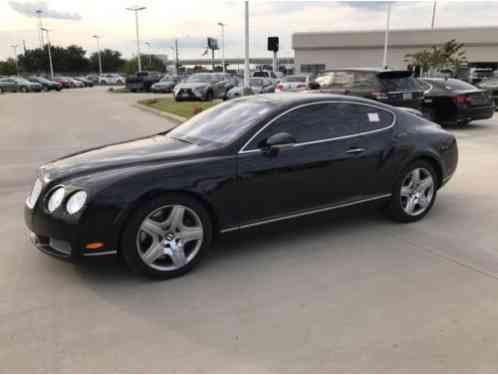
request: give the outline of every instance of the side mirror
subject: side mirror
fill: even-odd
[[[320,84],[314,81],[313,81],[309,83],[309,86],[308,84],[310,90],[316,90],[320,89]]]
[[[267,155],[272,156],[276,155],[280,149],[294,145],[296,143],[296,139],[290,134],[285,132],[281,132],[273,135],[261,142],[260,147],[262,149],[263,153]]]

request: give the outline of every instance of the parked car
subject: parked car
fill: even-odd
[[[118,74],[114,73],[106,73],[108,74],[103,74],[98,77],[98,83],[102,85],[124,85],[126,81],[124,77]]]
[[[5,77],[4,78],[0,78],[0,94],[4,93],[5,92],[17,92],[18,90],[18,86],[16,81],[11,78]]]
[[[76,79],[78,81],[82,82],[84,85],[84,87],[93,87],[94,85],[94,83],[90,80],[85,77],[80,76],[73,78]]]
[[[484,90],[486,90],[488,94],[492,99],[494,101],[495,105],[498,105],[498,78],[490,78],[479,83],[479,87]]]
[[[201,113],[173,129],[152,136],[92,149],[73,154],[42,166],[25,206],[24,215],[33,243],[44,253],[74,261],[90,256],[118,254],[132,270],[152,276],[168,278],[184,274],[198,263],[218,234],[361,204],[378,202],[396,222],[414,222],[423,218],[434,204],[438,190],[446,184],[456,170],[458,153],[455,137],[430,121],[378,102],[349,96],[286,93],[250,96],[225,102]]]
[[[72,87],[77,88],[83,88],[85,87],[85,83],[81,81],[71,77],[66,77],[66,79],[70,81],[72,85]]]
[[[270,93],[275,92],[275,85],[273,81],[267,78],[250,78],[249,83],[250,88],[254,94]],[[242,96],[243,88],[243,81],[241,81],[239,85],[234,87],[228,91],[226,99],[231,99]]]
[[[493,77],[493,69],[489,68],[481,68],[473,67],[468,70],[468,77],[467,81],[472,84],[476,84],[482,81],[483,80]]]
[[[318,75],[311,87],[323,93],[333,93],[364,97],[395,106],[408,107],[417,109],[421,109],[423,98],[423,91],[410,71],[403,71],[372,69],[339,69],[327,71]]]
[[[425,90],[424,111],[432,120],[444,126],[449,125],[467,125],[473,120],[490,118],[494,115],[495,109],[495,104],[487,94],[485,90],[480,89],[466,82],[455,79],[433,78],[426,78],[418,80]]]
[[[176,101],[189,100],[202,100],[209,101],[215,99],[219,99],[226,98],[229,90],[235,85],[234,80],[228,73],[197,73],[192,75],[182,82],[175,86],[174,91],[174,97]]]
[[[167,75],[163,77],[162,77],[160,81],[155,83],[151,85],[151,91],[154,92],[167,93],[171,93],[176,85],[181,81],[180,76]]]
[[[59,83],[54,81],[49,80],[41,76],[32,76],[28,79],[32,82],[38,83],[42,86],[42,90],[45,91],[53,91],[51,90],[61,91],[62,89],[62,84]]]
[[[59,83],[61,84],[63,88],[72,88],[74,87],[74,83],[67,77],[59,76],[55,76],[54,79],[54,81]]]
[[[296,75],[290,75],[285,77],[276,85],[275,92],[293,92],[304,91],[308,89],[310,84],[316,78],[311,74],[298,74]]]
[[[17,91],[20,92],[41,92],[42,90],[42,85],[30,81],[24,78],[16,76],[12,76],[14,77],[10,77],[17,85]]]
[[[160,72],[148,71],[142,71],[137,73],[126,78],[126,88],[132,92],[145,91],[147,92],[151,90],[152,85],[160,81],[162,75]]]
[[[252,72],[251,76],[255,78],[266,78],[275,80],[279,78],[280,74],[278,77],[273,71],[269,70],[259,70]]]

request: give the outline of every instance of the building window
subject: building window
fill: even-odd
[[[308,73],[317,74],[325,70],[326,66],[325,64],[301,64],[301,72],[304,73]]]

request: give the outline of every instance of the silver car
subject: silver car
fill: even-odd
[[[254,94],[271,93],[275,92],[275,84],[273,80],[266,78],[251,78],[249,82],[250,88]],[[239,84],[241,85],[235,87],[230,90],[227,95],[227,99],[230,99],[242,96],[243,87],[243,83]]]
[[[234,81],[230,75],[225,73],[197,73],[192,75],[182,82],[175,86],[173,93],[176,101],[191,100],[199,100],[210,101],[214,99],[222,99],[227,97],[228,92],[234,85]]]

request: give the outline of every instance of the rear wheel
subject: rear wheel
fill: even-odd
[[[395,184],[392,196],[387,209],[389,216],[396,221],[405,222],[414,222],[423,218],[429,211],[432,207],[436,198],[437,190],[437,176],[432,166],[426,162],[421,160],[413,163],[401,173]]]
[[[122,254],[127,264],[134,272],[152,277],[167,278],[179,276],[191,270],[199,261],[211,244],[212,236],[212,228],[211,219],[203,205],[196,200],[185,195],[177,194],[172,194],[151,201],[139,208],[126,227],[122,240]]]
[[[20,88],[20,91],[23,93],[25,93],[29,90],[27,88],[23,86],[23,87]]]

